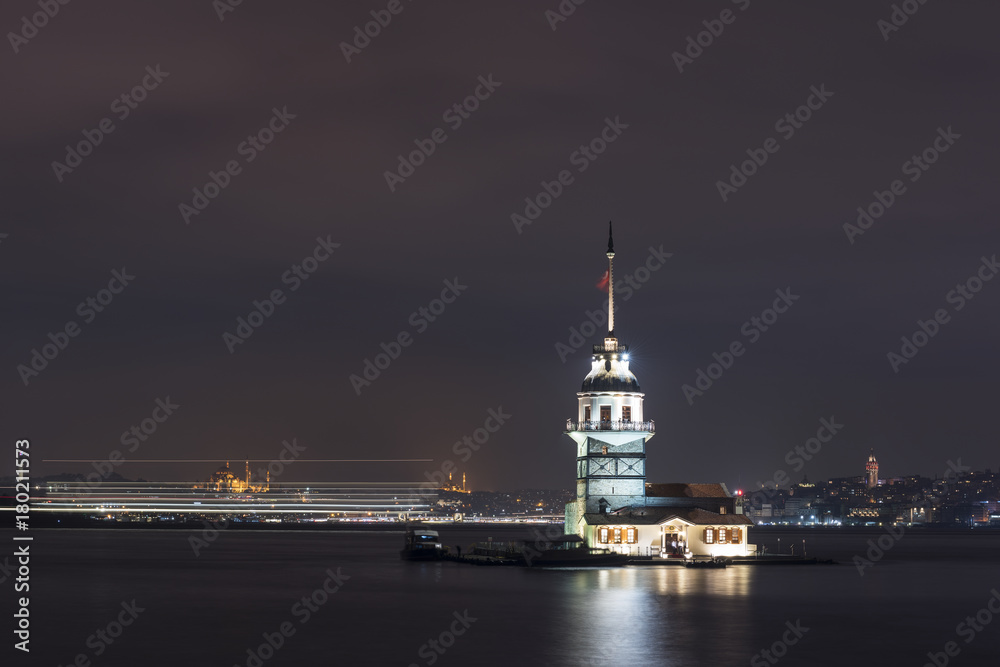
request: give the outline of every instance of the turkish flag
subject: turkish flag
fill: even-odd
[[[600,280],[596,285],[597,288],[605,292],[609,292],[609,271],[605,271],[605,272]]]

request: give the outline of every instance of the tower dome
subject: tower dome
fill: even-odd
[[[584,380],[580,392],[641,392],[637,379],[629,369],[628,354],[627,346],[620,345],[616,346],[614,351],[605,351],[605,347],[601,345],[595,345],[593,354],[591,371]]]

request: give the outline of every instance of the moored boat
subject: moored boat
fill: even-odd
[[[443,556],[443,549],[437,531],[421,528],[411,528],[406,531],[404,548],[400,552],[401,558],[405,560],[440,560]]]
[[[550,541],[540,548],[537,543],[530,540],[524,540],[523,552],[525,564],[531,567],[552,567],[621,566],[627,564],[628,556],[616,553],[604,548],[591,548],[586,545],[581,537],[577,535],[565,535]]]
[[[709,560],[689,560],[684,563],[685,567],[692,568],[726,568],[728,564],[728,560],[724,558],[716,558]]]

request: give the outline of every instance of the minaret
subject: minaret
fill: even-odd
[[[876,487],[878,482],[878,463],[872,448],[866,464],[866,476],[867,488],[871,489]]]
[[[565,532],[583,535],[583,515],[645,505],[645,442],[653,436],[654,426],[653,421],[643,421],[643,394],[634,375],[629,369],[629,346],[619,343],[614,330],[613,240],[610,222],[607,255],[609,263],[609,329],[602,343],[593,346],[590,371],[578,393],[578,417],[567,421],[566,433],[577,443],[577,500],[566,505]]]

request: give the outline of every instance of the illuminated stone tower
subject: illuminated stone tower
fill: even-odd
[[[583,534],[583,514],[588,513],[602,513],[636,505],[645,505],[645,442],[653,436],[654,425],[652,421],[643,421],[643,395],[635,376],[629,369],[629,347],[619,342],[615,333],[613,259],[615,255],[610,222],[607,255],[609,263],[608,288],[609,294],[608,331],[602,343],[593,346],[590,371],[578,393],[578,414],[576,419],[567,420],[566,432],[577,445],[576,500],[566,505],[565,532]]]
[[[871,489],[876,487],[878,482],[878,463],[872,448],[866,464],[866,476],[867,488]]]

